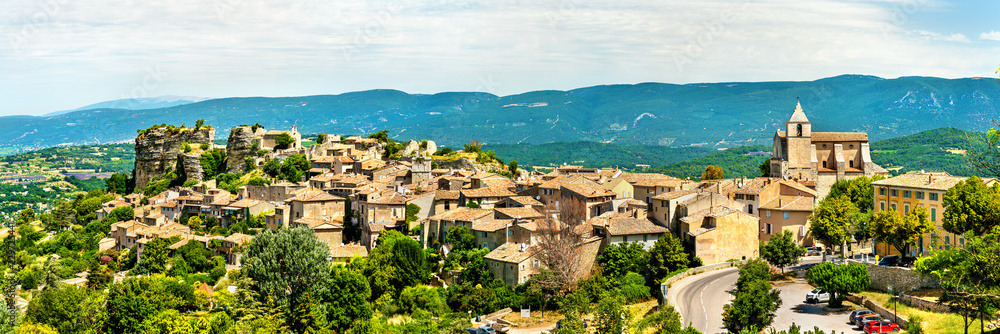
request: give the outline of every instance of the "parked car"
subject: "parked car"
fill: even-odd
[[[873,313],[866,314],[860,315],[856,317],[853,323],[858,326],[858,327],[863,329],[864,321],[869,318],[881,318],[879,314],[873,312]]]
[[[806,294],[806,302],[811,303],[815,303],[828,302],[830,298],[830,294],[822,289],[817,288]]]
[[[494,328],[487,326],[482,326],[478,328],[482,334],[494,334],[497,332]]]
[[[900,267],[912,267],[916,259],[917,258],[911,257],[904,257],[900,259],[899,260],[896,265]]]
[[[889,321],[879,316],[873,316],[875,317],[870,317],[862,318],[859,323],[859,324],[858,328],[863,330],[869,323],[876,323],[884,321]]]
[[[899,260],[899,256],[895,255],[890,255],[882,258],[881,259],[878,264],[880,266],[895,266],[898,264]]]
[[[878,322],[870,322],[865,326],[864,331],[866,334],[879,333],[897,333],[901,330],[900,326],[891,322],[885,321],[880,321]]]
[[[876,313],[872,311],[867,309],[860,309],[852,312],[849,317],[849,322],[852,324],[856,324],[859,317],[870,314],[874,314]]]
[[[465,331],[469,334],[479,334],[481,333],[479,329],[477,328],[466,328]]]

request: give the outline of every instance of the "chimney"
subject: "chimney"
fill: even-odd
[[[933,181],[933,174],[928,174],[928,184],[931,184]]]

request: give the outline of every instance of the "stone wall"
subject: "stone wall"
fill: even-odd
[[[863,263],[866,265],[871,278],[871,288],[878,291],[887,292],[889,287],[892,286],[894,292],[904,292],[919,289],[924,287],[931,288],[935,288],[940,286],[940,282],[932,278],[924,278],[909,268],[881,266],[869,263]]]
[[[950,312],[950,308],[946,305],[914,296],[903,293],[899,297],[901,302],[915,308],[934,312],[945,313]]]

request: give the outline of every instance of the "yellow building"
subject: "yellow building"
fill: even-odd
[[[964,245],[965,240],[963,236],[950,233],[943,229],[942,220],[945,209],[943,198],[948,189],[968,178],[953,176],[944,172],[938,173],[909,173],[878,181],[872,182],[874,190],[874,212],[893,211],[905,216],[916,206],[923,206],[928,208],[929,218],[935,226],[934,232],[927,234],[920,238],[917,244],[911,246],[910,256],[924,255],[933,248],[948,247]],[[893,255],[899,255],[898,251],[890,245],[876,242],[874,252],[880,256]],[[984,179],[989,184],[995,183],[996,179]]]

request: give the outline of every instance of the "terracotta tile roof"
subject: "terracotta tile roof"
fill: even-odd
[[[459,199],[460,195],[460,191],[438,190],[436,191],[435,192],[435,200],[455,200]]]
[[[464,189],[460,191],[462,195],[468,198],[476,198],[499,197],[507,197],[516,196],[516,194],[512,192],[505,188],[499,188],[483,187],[485,188],[469,189]]]
[[[485,259],[509,263],[520,263],[532,257],[535,252],[535,247],[526,247],[523,252],[521,244],[505,243],[484,256]]]
[[[767,203],[761,205],[759,209],[763,209],[787,211],[812,211],[814,206],[813,201],[815,197],[795,196],[782,195]]]
[[[509,218],[519,218],[524,219],[539,218],[543,218],[545,215],[532,208],[528,207],[517,207],[515,208],[495,208],[498,217]]]
[[[470,221],[482,218],[493,214],[493,211],[485,209],[477,209],[465,207],[460,207],[435,215],[428,218],[430,220],[441,221],[439,220],[454,221]]]
[[[241,233],[236,233],[224,238],[225,241],[232,242],[238,244],[242,244],[250,242],[253,238],[252,236]]]
[[[880,186],[899,187],[906,187],[910,188],[946,191],[958,183],[968,179],[965,177],[953,176],[947,173],[909,173],[900,175],[886,179],[872,182],[872,185]],[[993,179],[984,179],[985,183]]]
[[[532,220],[530,221],[518,223],[515,225],[530,231],[537,231],[538,229],[538,225],[537,220]]]
[[[336,158],[337,157],[331,156],[320,156],[322,157],[315,158],[311,160],[311,162],[316,163],[333,163]]]
[[[357,243],[344,244],[346,245],[336,246],[330,247],[330,254],[332,258],[351,258],[355,256],[366,257],[368,256],[368,252],[367,248]]]
[[[635,218],[631,216],[621,215],[611,215],[607,216],[599,216],[590,220],[591,226],[604,226],[610,235],[627,235],[646,234],[665,233],[670,231],[666,228],[656,225],[646,218]]]
[[[331,225],[327,228],[343,228],[343,221],[337,219],[325,220],[318,218],[307,217],[309,218],[300,218],[294,221],[295,224],[314,229],[323,225]]]
[[[576,184],[569,184],[567,185],[563,185],[562,188],[570,191],[586,198],[591,198],[612,196],[616,196],[617,194],[607,189],[598,188],[586,185]]]
[[[851,132],[811,132],[811,142],[868,142],[868,137],[867,133]],[[786,131],[777,131],[778,136],[782,138],[786,137]]]
[[[539,184],[539,188],[550,189],[558,189],[562,186],[566,184],[576,183],[580,183],[589,185],[594,186],[598,186],[597,183],[580,175],[560,175],[555,178],[545,182],[540,185]]]
[[[623,178],[630,183],[634,185],[642,180],[659,179],[669,180],[670,179],[677,179],[670,176],[665,175],[656,173],[624,173],[618,177]]]
[[[664,200],[673,200],[683,196],[696,193],[695,191],[687,190],[678,190],[669,192],[658,195],[651,199]]]
[[[324,191],[318,189],[312,188],[308,188],[298,193],[292,200],[293,201],[311,202],[326,201],[344,201],[344,198],[338,196],[332,195]]]
[[[253,199],[249,199],[245,198],[246,199],[239,200],[235,202],[233,202],[227,205],[227,207],[238,208],[248,208],[252,206],[260,204],[266,202],[262,201]]]
[[[813,197],[817,197],[817,192],[798,182],[794,181],[780,180],[780,184],[797,190],[804,193],[809,194]]]
[[[509,198],[509,199],[513,201],[522,205],[529,206],[536,206],[534,205],[540,206],[545,205],[531,196],[513,196]]]
[[[386,191],[380,192],[380,196],[374,199],[369,196],[368,203],[373,204],[402,205],[406,205],[407,200],[406,196],[394,191]]]
[[[715,218],[720,217],[737,212],[741,212],[728,207],[722,206],[713,206],[713,207],[694,213],[680,219],[683,222],[688,223],[696,221],[700,221],[707,217],[711,217]]]
[[[769,185],[769,178],[759,177],[758,178],[748,179],[746,181],[740,188],[739,184],[744,181],[741,179],[734,179],[737,184],[737,187],[735,191],[736,194],[751,194],[756,195],[768,185]],[[781,179],[774,179],[770,181],[776,182]]]
[[[511,219],[496,219],[477,224],[475,224],[472,228],[473,231],[477,231],[494,232],[505,228],[514,221]]]

